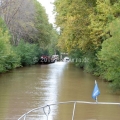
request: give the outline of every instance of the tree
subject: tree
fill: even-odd
[[[51,40],[52,32],[51,34],[53,27],[52,26],[48,21],[48,17],[46,13],[44,8],[43,8],[39,2],[35,1],[34,0],[35,8],[36,8],[35,11],[35,22],[34,20],[35,27],[37,31],[36,32],[36,36],[35,40],[39,43],[42,48],[45,48],[50,42],[50,38]]]
[[[100,49],[101,47],[102,42],[106,39],[106,35],[107,33],[105,31],[107,24],[111,22],[114,18],[113,10],[109,0],[97,0],[97,4],[94,11],[90,16],[90,18],[91,24],[89,25],[90,35],[90,41],[92,42],[94,50],[95,49]]]
[[[20,60],[18,55],[17,57],[17,53],[16,55],[15,53],[12,49],[12,47],[9,40],[10,40],[10,35],[8,31],[6,26],[5,25],[4,21],[0,18],[0,73],[6,71],[10,69],[16,68],[16,67],[20,66]]]
[[[38,46],[37,44],[31,44],[27,42],[25,42],[22,40],[21,40],[18,46],[14,47],[14,50],[16,54],[20,57],[20,62],[22,66],[31,65],[36,64],[39,60],[41,54],[41,50]]]
[[[57,45],[58,43],[58,33],[55,28],[54,30],[53,28],[51,35],[52,33],[50,44],[48,44],[48,48],[50,56],[51,55],[58,54],[59,53],[59,49]]]
[[[86,48],[89,43],[88,39],[89,33],[88,27],[87,26],[89,25],[89,21],[88,16],[91,11],[90,10],[88,5],[85,1],[79,0],[73,0],[75,1],[68,0],[62,1],[64,0],[58,0],[54,2],[55,6],[55,11],[57,12],[56,15],[56,23],[60,28],[61,32],[60,30],[59,45],[63,50],[65,50],[69,52],[73,49],[78,48],[82,49],[86,49]],[[63,44],[64,42],[64,46]]]
[[[33,42],[33,38],[35,30],[36,30],[34,26],[34,13],[35,9],[33,4],[33,0],[31,3],[31,0],[25,0],[27,1],[21,0],[11,0],[9,1],[5,0],[2,4],[4,5],[2,6],[6,6],[2,9],[1,17],[2,16],[6,24],[9,29],[10,33],[11,33],[12,37],[11,41],[13,45],[17,45],[19,42],[21,38],[25,39],[26,41]]]
[[[14,0],[8,1],[6,0],[2,2],[2,8],[1,17],[2,15],[4,19],[6,24],[7,25],[12,36],[11,43],[14,45],[18,45],[21,39],[25,39],[23,40],[26,41],[30,43],[38,43],[43,47],[45,47],[49,42],[51,38],[51,32],[52,28],[48,21],[48,18],[44,8],[37,0]]]
[[[110,34],[113,36],[109,38],[103,42],[101,51],[98,53],[99,65],[100,69],[101,69],[100,73],[103,77],[105,79],[108,81],[113,81],[112,84],[113,88],[116,90],[120,90],[120,65],[119,67],[120,59],[119,53],[120,49],[120,28],[119,23],[120,25],[120,20],[119,18],[115,20],[111,23],[110,24],[108,29],[110,30]]]

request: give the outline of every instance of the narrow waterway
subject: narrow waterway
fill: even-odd
[[[91,97],[92,92],[94,87],[94,81],[97,80],[99,88],[101,93],[98,97],[98,101],[103,102],[120,102],[120,96],[118,95],[111,94],[109,89],[108,87],[108,83],[106,83],[96,77],[77,68],[71,63],[63,62],[57,62],[52,64],[46,65],[36,65],[29,67],[20,68],[16,69],[4,74],[0,74],[0,120],[17,120],[21,115],[30,110],[37,107],[47,104],[55,103],[58,102],[71,101],[75,100],[76,101],[89,101],[93,102],[94,101]],[[74,120],[120,120],[120,105],[98,105],[82,104],[78,104],[76,107],[75,117]],[[72,112],[73,105],[66,104],[68,105],[63,105],[59,106],[59,108],[60,109],[54,111],[53,115],[50,115],[49,120],[71,120]],[[39,119],[34,116],[30,119],[29,117],[27,120],[37,120]],[[46,120],[48,119],[42,118],[38,120]]]

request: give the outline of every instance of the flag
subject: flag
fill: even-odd
[[[95,101],[97,98],[97,97],[100,93],[100,91],[97,84],[96,80],[95,79],[95,84],[94,89],[92,93],[92,97]]]

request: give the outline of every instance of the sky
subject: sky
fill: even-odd
[[[49,22],[53,24],[54,24],[55,20],[55,16],[54,16],[52,11],[53,11],[54,6],[51,4],[55,1],[53,0],[38,0],[42,5],[43,6],[45,7],[46,11],[47,15],[48,13]]]

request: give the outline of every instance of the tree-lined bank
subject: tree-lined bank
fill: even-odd
[[[56,48],[58,34],[53,25],[48,22],[48,17],[44,8],[37,0],[8,0],[0,0],[0,73],[3,72],[7,71],[14,68],[26,65],[31,65],[36,63],[40,57],[41,54],[45,54],[50,55],[54,54],[55,51],[57,51],[57,46]]]
[[[76,65],[81,67],[85,70],[99,76],[108,81],[112,81],[112,86],[114,90],[119,91],[120,89],[120,64],[119,66],[120,58],[119,52],[120,48],[120,40],[119,36],[120,28],[119,26],[120,22],[120,0],[88,0],[57,0],[54,2],[56,14],[56,23],[59,28],[60,26],[60,33],[58,46],[64,51],[68,52],[73,59],[78,58],[88,58],[90,62],[76,62]]]

